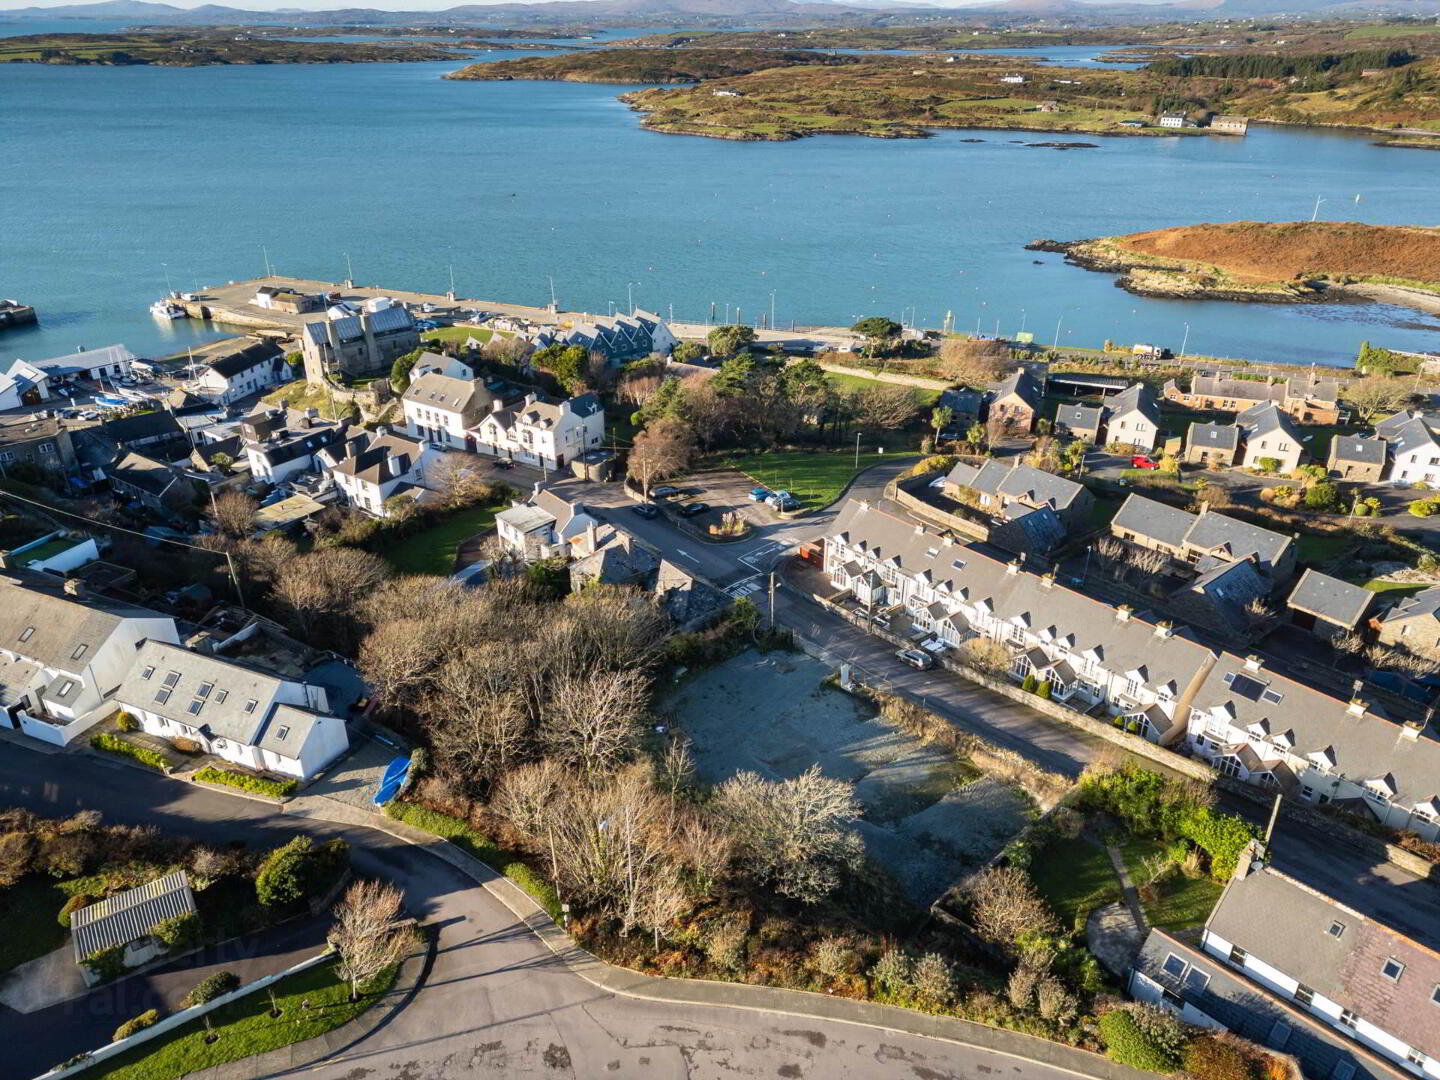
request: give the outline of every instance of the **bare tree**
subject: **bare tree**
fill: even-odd
[[[996,673],[1006,670],[1009,666],[1011,658],[1009,652],[1002,643],[986,637],[974,637],[964,642],[961,648],[964,659],[973,666],[985,672]]]
[[[1100,537],[1091,547],[1103,566],[1116,578],[1124,577],[1128,569],[1130,547],[1123,542],[1111,536]]]
[[[215,497],[209,512],[218,532],[224,537],[238,540],[250,536],[255,529],[255,515],[260,505],[252,498],[242,492],[230,491]]]
[[[300,633],[313,643],[322,643],[350,652],[356,646],[359,633],[353,615],[361,600],[389,576],[389,567],[378,555],[348,547],[321,548],[292,560],[282,568],[274,583],[274,596],[290,613]]]
[[[1129,564],[1144,576],[1151,577],[1164,571],[1169,565],[1169,557],[1163,552],[1156,550],[1137,547],[1131,547],[1127,557]]]
[[[350,1001],[357,1000],[363,986],[387,969],[403,960],[415,946],[419,935],[403,920],[403,894],[395,885],[372,880],[354,882],[335,909],[335,921],[328,935],[329,944],[338,955],[337,973],[350,983]]]
[[[849,395],[849,403],[857,425],[863,430],[876,431],[891,431],[904,427],[913,419],[918,410],[918,400],[913,388],[897,385],[881,384],[858,389]]]
[[[504,491],[483,476],[478,458],[465,454],[446,454],[427,469],[426,486],[437,494],[443,503],[449,507],[467,506],[492,501]]]
[[[551,684],[548,704],[542,720],[540,735],[547,751],[592,777],[612,771],[632,754],[638,744],[641,722],[648,697],[649,683],[643,672],[631,669],[589,672],[567,671],[560,673]]]
[[[533,841],[537,847],[548,846],[547,826],[559,793],[570,780],[569,771],[556,761],[545,759],[512,769],[500,779],[490,808]]]
[[[647,497],[651,486],[657,481],[676,475],[687,467],[694,451],[694,436],[678,421],[666,417],[652,422],[636,436],[628,461],[628,473],[640,486]]]
[[[1344,400],[1354,408],[1360,421],[1369,425],[1379,415],[1394,413],[1407,406],[1415,395],[1410,380],[1401,378],[1369,376],[1352,380],[1344,392]]]
[[[533,751],[531,718],[524,693],[509,664],[517,652],[503,644],[490,644],[453,657],[434,674],[434,696],[423,704],[420,711],[427,717],[426,727],[439,763],[447,773],[470,778],[492,778],[504,775]]]
[[[974,387],[982,387],[998,381],[1004,377],[1012,366],[1008,348],[1002,341],[958,338],[947,338],[940,346],[939,367],[945,378]]]
[[[970,904],[972,924],[983,939],[997,946],[1012,949],[1023,935],[1038,933],[1053,933],[1057,928],[1056,919],[1024,871],[1013,867],[991,867],[975,875],[968,884],[966,890]]]
[[[767,781],[751,771],[741,772],[721,785],[716,794],[716,808],[735,837],[743,864],[756,881],[773,886],[780,893],[806,903],[816,903],[835,890],[845,872],[857,869],[863,858],[863,845],[852,826],[860,810],[851,784],[824,776],[815,765],[796,778],[778,782]]]

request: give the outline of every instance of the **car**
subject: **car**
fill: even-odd
[[[97,410],[87,410],[81,413],[81,418],[88,421],[98,421],[100,418],[100,414]]]
[[[757,487],[750,490],[749,495],[750,500],[756,502],[765,502],[770,498],[772,493],[767,489],[763,487]]]
[[[1144,455],[1135,455],[1130,458],[1130,467],[1140,469],[1158,469],[1160,464],[1148,456]]]
[[[897,657],[906,664],[920,670],[928,670],[934,666],[934,657],[925,651],[918,649],[905,649],[897,652]]]
[[[514,462],[508,459],[497,459],[492,464],[495,469],[507,470],[514,467]]]
[[[658,498],[663,499],[672,497],[681,494],[680,488],[668,485],[662,485],[651,490],[650,494],[652,498]]]
[[[766,502],[777,511],[787,512],[799,509],[801,504],[794,496],[787,492],[777,492]]]
[[[709,509],[709,504],[702,502],[693,502],[680,507],[678,511],[680,515],[687,518],[696,516],[703,513]]]
[[[659,516],[659,509],[650,503],[638,503],[632,506],[632,510],[639,516],[646,519],[653,519]]]

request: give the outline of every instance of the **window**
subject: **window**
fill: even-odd
[[[190,714],[195,715],[199,714],[204,704],[204,699],[196,698],[189,703],[187,710]]]
[[[1343,1009],[1339,1018],[1339,1023],[1343,1026],[1353,1029],[1357,1027],[1358,1017],[1354,1012],[1348,1009]]]
[[[57,694],[57,696],[62,698],[68,695],[75,686],[74,680],[66,680],[61,686]]]
[[[43,455],[51,454],[55,453],[55,444],[47,441],[40,444],[38,448],[40,453]]]
[[[1381,972],[1382,976],[1392,981],[1398,982],[1405,969],[1405,965],[1392,957],[1387,959],[1382,966]]]
[[[1238,966],[1243,966],[1248,958],[1248,953],[1242,948],[1237,945],[1232,945],[1229,958],[1231,963]]]
[[[1210,980],[1210,975],[1192,966],[1185,976],[1183,982],[1184,989],[1195,994],[1203,993],[1207,987]]]
[[[71,659],[77,660],[81,659],[88,649],[88,644],[81,644],[71,653]]]
[[[228,691],[223,689],[217,691],[215,697],[215,702],[218,704],[223,704],[228,696]]]
[[[290,730],[288,726],[281,726],[277,731],[276,736],[277,740],[284,740],[288,735]]]
[[[1339,1060],[1335,1065],[1331,1071],[1329,1080],[1352,1080],[1355,1072],[1355,1067],[1351,1062],[1344,1060]]]
[[[207,681],[202,683],[196,692],[196,697],[202,699],[207,699],[210,695],[214,688],[213,682]]]
[[[26,642],[30,640],[35,631],[35,627],[29,626],[24,629],[19,637],[20,642]]]
[[[1329,936],[1338,939],[1343,935],[1345,929],[1345,925],[1338,921],[1333,921],[1327,931]]]
[[[1303,984],[1298,984],[1293,996],[1297,1002],[1308,1006],[1313,1003],[1314,993],[1313,989]]]
[[[1173,953],[1168,955],[1162,966],[1163,970],[1168,974],[1178,978],[1184,974],[1187,965],[1183,959]]]
[[[1432,1004],[1440,1005],[1440,985],[1437,985],[1432,991],[1431,1000]]]
[[[1280,703],[1283,699],[1283,695],[1275,690],[1266,689],[1262,694],[1263,700],[1273,703]]]
[[[258,701],[254,699],[250,699],[245,703],[244,712],[247,714],[251,714],[258,705]]]
[[[1407,1051],[1406,1057],[1409,1062],[1423,1068],[1428,1059],[1424,1052],[1413,1048]]]
[[[159,704],[163,705],[167,703],[171,695],[171,690],[163,686],[155,696],[154,701]]]
[[[177,685],[180,678],[180,673],[175,671],[169,671],[164,680],[164,685],[168,688],[173,688]]]
[[[155,671],[154,666],[147,666],[143,669],[141,677],[143,680],[147,680],[151,679]]]

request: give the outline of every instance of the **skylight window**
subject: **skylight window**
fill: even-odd
[[[180,678],[180,673],[176,671],[169,671],[164,680],[164,685],[169,688],[173,688],[177,685]]]
[[[154,701],[162,705],[168,702],[172,691],[168,688],[162,687],[155,696]]]
[[[244,712],[247,714],[251,714],[258,705],[258,701],[254,699],[250,699],[245,703]]]
[[[1267,702],[1274,703],[1280,703],[1283,699],[1283,695],[1272,689],[1266,689],[1262,695],[1262,699]]]
[[[204,706],[204,699],[196,698],[188,704],[187,711],[192,715],[198,715]]]
[[[1345,930],[1345,925],[1338,921],[1333,921],[1327,931],[1329,936],[1336,939],[1341,938]]]
[[[1392,981],[1398,982],[1405,969],[1405,965],[1392,957],[1386,960],[1382,966],[1381,972],[1382,976]]]
[[[216,692],[215,701],[218,704],[223,704],[228,696],[228,690],[221,689]]]
[[[81,644],[72,652],[71,659],[77,660],[81,659],[88,649],[88,644]]]
[[[284,740],[288,735],[290,730],[288,726],[281,726],[277,731],[276,736],[277,740]]]
[[[202,683],[196,692],[196,697],[203,700],[208,698],[214,688],[213,682],[206,681]]]
[[[61,686],[58,691],[57,696],[62,698],[69,694],[73,689],[75,685],[74,680],[66,680]]]
[[[27,626],[19,636],[19,641],[24,642],[29,641],[35,632],[35,627],[31,626]]]
[[[143,680],[147,680],[151,679],[155,671],[154,666],[148,666],[143,669],[141,676]]]

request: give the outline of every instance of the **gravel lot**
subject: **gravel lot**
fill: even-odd
[[[852,782],[865,811],[858,826],[871,856],[892,873],[918,903],[930,904],[971,867],[996,853],[1028,820],[1028,805],[1006,785],[985,777],[966,783],[966,773],[935,750],[877,720],[875,709],[866,701],[821,683],[831,672],[824,664],[797,653],[747,653],[691,677],[662,703],[661,710],[692,739],[699,777],[715,784],[744,769],[775,780],[795,776],[817,762],[826,774]]]

